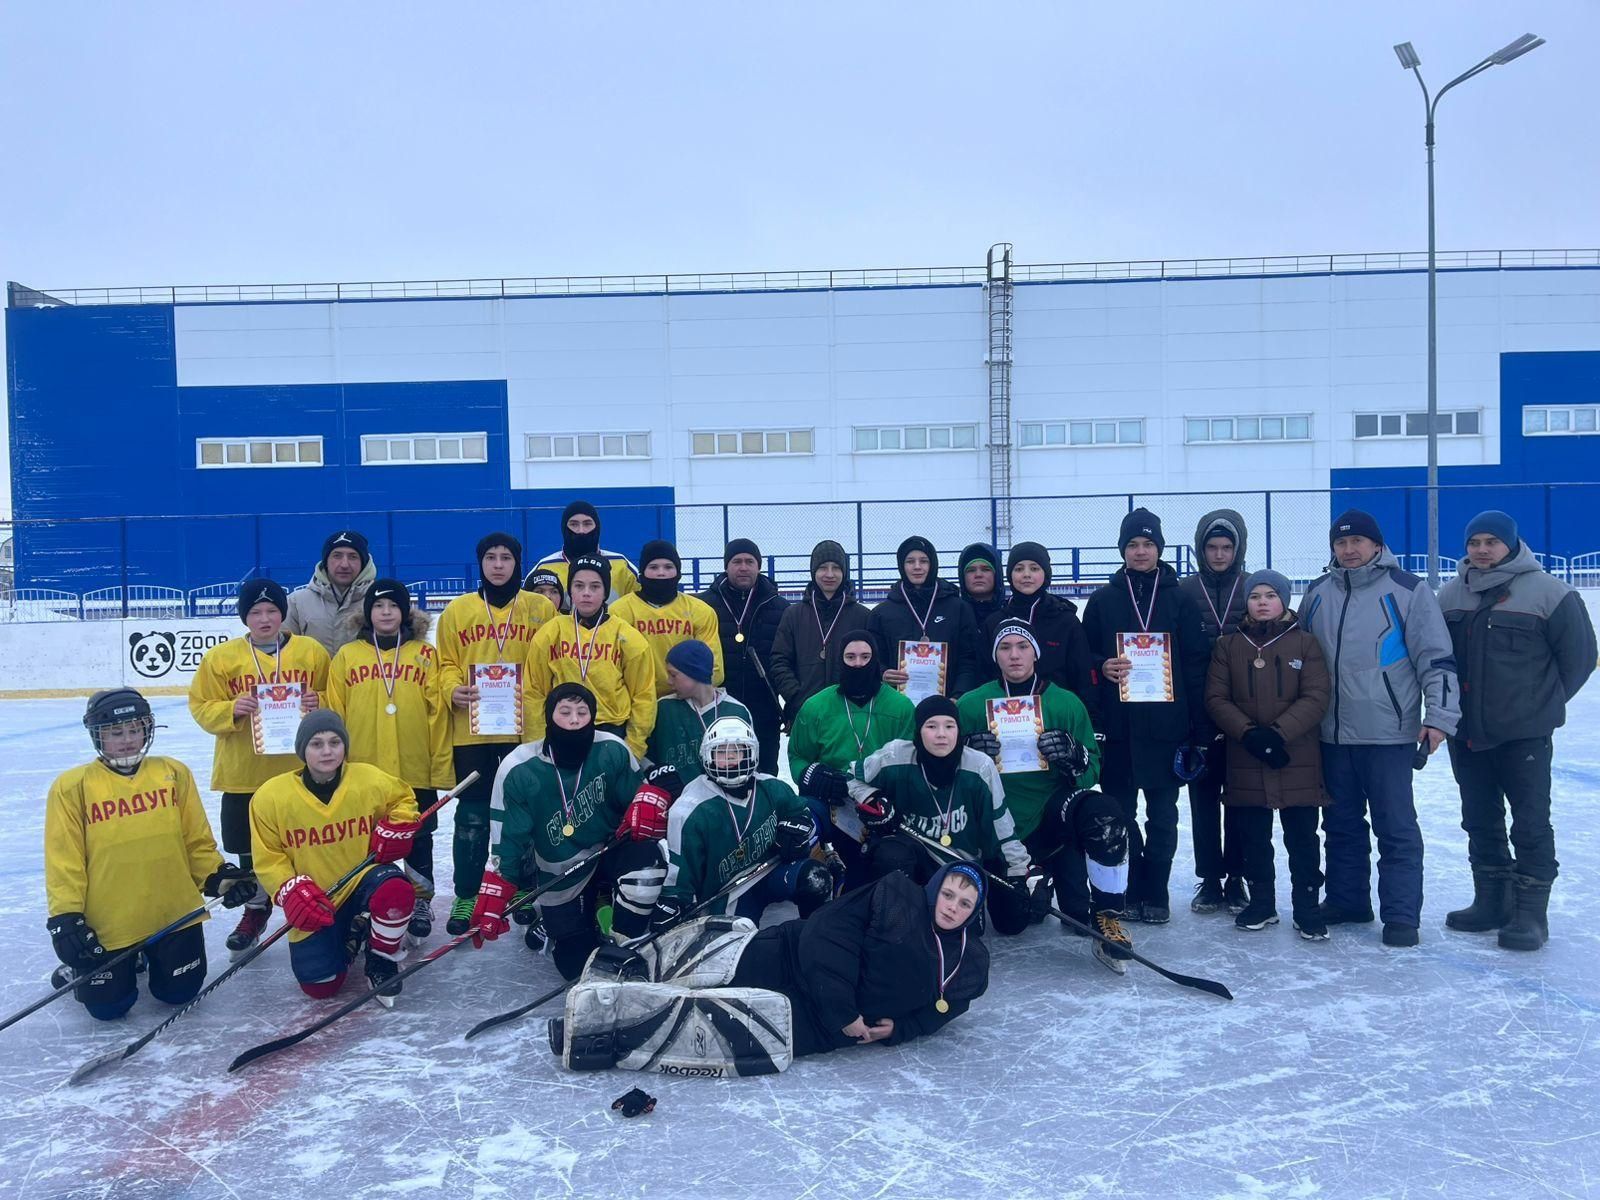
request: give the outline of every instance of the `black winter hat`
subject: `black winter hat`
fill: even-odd
[[[536,567],[527,573],[521,585],[522,590],[532,592],[539,586],[553,586],[559,595],[565,596],[566,590],[561,578],[553,571],[543,567]]]
[[[476,559],[480,566],[484,557],[489,550],[498,546],[506,548],[512,553],[516,561],[519,575],[522,556],[522,547],[520,541],[510,534],[496,531],[486,535],[477,542]]]
[[[813,575],[825,563],[832,563],[840,567],[847,580],[849,575],[849,556],[841,544],[833,540],[818,541],[811,552],[809,569]]]
[[[545,697],[543,709],[547,729],[552,724],[554,711],[559,702],[565,699],[579,699],[587,705],[591,716],[591,723],[595,721],[598,710],[594,693],[583,684],[573,681],[556,684]]]
[[[755,558],[760,565],[764,560],[759,547],[753,540],[741,537],[732,539],[727,543],[724,554],[724,567],[737,555],[742,554],[748,554]]]
[[[645,543],[641,549],[638,564],[642,572],[650,562],[659,559],[665,559],[671,561],[680,576],[682,571],[681,556],[673,543],[664,539],[653,539]]]
[[[1380,528],[1376,520],[1371,514],[1359,509],[1349,509],[1336,518],[1331,527],[1329,536],[1330,548],[1335,541],[1344,536],[1363,536],[1382,546],[1384,540]]]
[[[363,570],[370,561],[369,543],[366,537],[358,531],[350,530],[341,530],[330,534],[325,541],[322,548],[321,566],[325,569],[330,555],[336,549],[342,546],[355,549],[359,555]]]
[[[916,551],[921,551],[929,558],[930,566],[928,581],[931,582],[937,578],[939,570],[938,554],[931,541],[919,535],[914,535],[905,539],[898,547],[896,553],[897,566],[903,578],[905,561],[909,554]]]
[[[1007,575],[1009,579],[1020,562],[1032,561],[1042,568],[1046,577],[1045,583],[1047,587],[1052,578],[1052,564],[1048,549],[1039,542],[1025,541],[1013,545],[1008,553],[1007,562]]]
[[[1021,636],[1031,644],[1037,658],[1041,652],[1037,635],[1030,623],[1020,618],[1007,616],[997,624],[991,647],[991,657],[996,657],[1002,640],[1010,636]]]
[[[598,575],[604,586],[606,595],[609,596],[611,589],[611,567],[609,561],[602,556],[585,556],[578,557],[570,564],[568,572],[568,584],[569,592],[579,571],[588,571]]]
[[[401,626],[403,630],[411,615],[412,602],[409,592],[405,585],[396,579],[376,579],[363,598],[363,611],[366,622],[370,627],[373,607],[379,599],[390,599],[400,608],[402,615]]]
[[[273,604],[285,619],[288,614],[288,598],[284,588],[273,580],[263,577],[255,577],[242,582],[239,589],[237,603],[237,612],[242,622],[253,606],[263,601]]]
[[[1121,523],[1117,544],[1119,553],[1125,551],[1127,544],[1136,537],[1146,537],[1155,543],[1159,552],[1164,552],[1166,546],[1160,518],[1146,508],[1138,507],[1126,515]]]
[[[918,733],[927,721],[938,716],[945,716],[959,720],[958,708],[954,701],[940,694],[935,694],[926,697],[917,704],[914,713],[914,728]]]

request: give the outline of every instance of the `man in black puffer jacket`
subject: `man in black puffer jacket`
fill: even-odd
[[[771,680],[782,698],[785,725],[791,726],[805,700],[838,681],[839,655],[834,652],[846,634],[866,628],[871,610],[856,600],[849,572],[849,556],[838,541],[823,540],[812,549],[810,564],[812,578],[801,600],[784,610],[773,645]]]
[[[717,612],[724,664],[726,692],[749,710],[760,747],[759,772],[768,775],[777,774],[780,733],[781,703],[776,684],[770,679],[773,643],[784,611],[790,604],[761,570],[762,558],[758,545],[749,539],[735,538],[726,545],[725,569],[699,597]]]
[[[1038,542],[1026,541],[1013,544],[1007,558],[1007,575],[1012,592],[1004,609],[989,618],[984,627],[985,641],[992,646],[1000,623],[1010,616],[1027,622],[1037,637],[1040,646],[1036,672],[1040,678],[1072,692],[1081,700],[1093,720],[1097,711],[1098,699],[1093,681],[1093,658],[1074,602],[1051,594],[1052,564],[1048,549]]]
[[[888,596],[871,611],[867,628],[875,635],[887,661],[896,664],[885,671],[884,681],[903,689],[907,675],[897,667],[901,641],[943,643],[946,647],[945,696],[956,697],[988,680],[980,665],[977,649],[982,636],[969,604],[954,585],[938,578],[938,553],[928,539],[915,535],[902,542],[896,551],[900,579],[889,591]]]

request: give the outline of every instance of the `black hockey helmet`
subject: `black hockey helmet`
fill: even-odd
[[[109,766],[120,771],[131,771],[137,768],[147,753],[153,741],[155,726],[152,709],[148,701],[139,691],[129,688],[116,688],[96,692],[89,698],[83,721],[96,752]],[[145,733],[138,754],[112,757],[105,750],[102,739],[103,732],[108,728],[130,722],[140,722]]]

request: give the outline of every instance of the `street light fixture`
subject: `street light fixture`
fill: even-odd
[[[1456,77],[1431,96],[1420,74],[1420,58],[1410,42],[1395,44],[1394,49],[1403,68],[1415,74],[1425,101],[1425,141],[1427,154],[1428,296],[1427,514],[1428,518],[1428,579],[1435,591],[1439,587],[1437,333],[1434,151],[1435,147],[1435,115],[1440,99],[1453,87],[1494,66],[1505,65],[1543,44],[1545,40],[1530,33],[1523,35]]]

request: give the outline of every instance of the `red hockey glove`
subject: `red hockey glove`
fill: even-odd
[[[420,822],[392,822],[383,818],[375,825],[370,836],[369,848],[378,864],[392,863],[405,857],[411,850],[420,826]]]
[[[515,889],[506,879],[494,871],[485,870],[470,924],[478,930],[473,939],[475,947],[480,948],[485,940],[492,941],[509,930],[510,924],[504,914]]]
[[[275,902],[282,910],[286,919],[295,929],[309,933],[333,925],[335,917],[335,908],[326,893],[309,875],[302,874],[289,879],[276,893]]]

